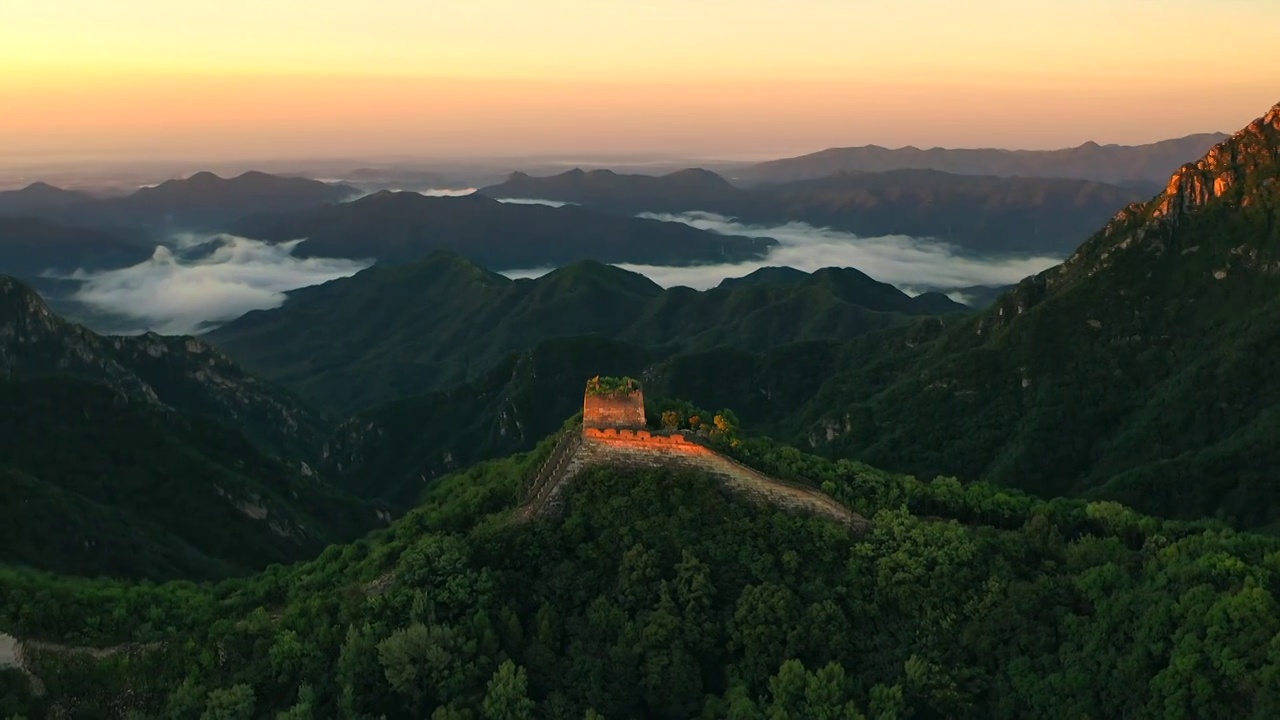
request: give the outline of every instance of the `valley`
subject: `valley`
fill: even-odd
[[[75,27],[35,6],[14,9],[0,67],[21,81],[22,104],[0,120],[1,153],[0,270],[0,718],[576,720],[1056,720],[1060,718],[1273,718],[1280,714],[1280,103],[1258,113],[1265,42],[1239,43],[1234,76],[1167,47],[1203,28],[1203,17],[1126,5],[1049,16],[1026,4],[981,24],[937,3],[849,10],[810,2],[709,15],[698,4],[541,8],[489,2],[454,7],[282,8],[153,9],[125,0]],[[1274,9],[1214,7],[1222,27],[1267,27]]]

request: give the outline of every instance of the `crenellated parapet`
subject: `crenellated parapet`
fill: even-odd
[[[562,508],[564,488],[585,468],[600,465],[641,469],[659,468],[691,470],[711,476],[728,490],[755,500],[792,510],[812,512],[833,519],[859,531],[864,530],[870,523],[829,496],[807,486],[777,480],[721,454],[679,432],[656,432],[640,427],[588,425],[585,412],[583,427],[567,430],[542,467],[526,486],[524,505],[516,511],[518,519],[555,515]],[[638,411],[643,419],[643,404],[641,400]]]

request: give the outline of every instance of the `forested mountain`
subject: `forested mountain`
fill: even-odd
[[[0,215],[43,219],[79,227],[91,227],[154,237],[178,230],[197,231],[226,230],[233,221],[258,213],[299,211],[346,200],[359,193],[355,188],[303,178],[283,177],[253,171],[231,178],[222,178],[210,172],[201,172],[187,178],[168,180],[156,186],[142,188],[126,196],[101,198],[63,190],[39,183],[17,191],[0,192]]]
[[[0,510],[0,560],[69,574],[119,576],[160,580],[178,577],[215,579],[263,568],[268,564],[312,558],[331,543],[350,540],[381,524],[378,509],[334,490],[305,463],[290,463],[265,455],[240,432],[200,415],[180,413],[154,403],[141,402],[105,385],[65,376],[45,376],[32,379],[0,378],[0,478],[5,488]]]
[[[482,465],[439,482],[419,508],[386,531],[299,564],[209,587],[187,584],[147,585],[61,579],[24,571],[0,570],[0,627],[20,643],[20,669],[0,669],[0,712],[40,717],[55,709],[74,717],[106,714],[139,718],[261,717],[610,718],[874,718],[1271,717],[1280,711],[1273,646],[1280,629],[1272,579],[1276,539],[1142,517],[1114,503],[1044,502],[982,484],[964,486],[945,478],[926,483],[845,461],[829,462],[750,437],[724,451],[782,477],[813,484],[873,521],[868,533],[728,495],[702,474],[596,467],[568,487],[564,518],[511,522],[519,486],[551,452],[550,440],[532,453]]]
[[[834,352],[837,370],[799,412],[779,403],[742,408],[743,418],[776,420],[793,435],[833,453],[928,477],[941,472],[1030,489],[1044,495],[1076,494],[1117,499],[1154,513],[1182,518],[1218,514],[1245,526],[1268,526],[1280,519],[1280,501],[1274,481],[1280,430],[1280,382],[1272,349],[1280,343],[1280,113],[1279,106],[1174,175],[1167,189],[1152,201],[1123,210],[1062,265],[1023,281],[986,312],[924,336],[921,326],[863,337]],[[787,377],[786,367],[763,358],[753,362],[736,384],[739,396],[750,397]]]
[[[38,281],[47,270],[60,274],[69,274],[79,269],[90,270],[131,266],[145,260],[154,253],[154,244],[139,241],[133,237],[100,230],[66,226],[40,219],[0,217],[0,271],[28,282]]]
[[[0,373],[20,377],[32,377],[51,373],[71,375],[102,384],[127,397],[171,408],[180,412],[206,415],[247,431],[266,449],[289,452],[314,461],[327,432],[327,421],[284,390],[250,376],[223,354],[198,338],[149,334],[137,336],[101,336],[57,316],[30,287],[0,274]]]
[[[913,316],[966,310],[937,293],[913,297],[852,269],[828,268],[806,276],[802,282],[780,284],[748,282],[702,292],[680,287],[665,290],[641,275],[595,262],[574,263],[536,279],[510,280],[449,252],[438,252],[416,264],[374,267],[348,278],[293,292],[281,308],[250,313],[205,336],[253,371],[281,383],[321,406],[345,411],[448,386],[476,376],[511,352],[525,350],[548,338],[594,334],[643,346],[659,354],[722,347],[758,349],[814,338],[844,338],[905,323]]]
[[[809,180],[741,188],[706,170],[687,170],[660,177],[615,174],[607,170],[575,171],[538,179],[518,172],[505,182],[479,191],[494,198],[535,198],[578,203],[607,211],[628,214],[651,212],[712,212],[749,224],[768,225],[802,222],[868,236],[896,234],[938,238],[971,253],[1031,254],[1040,253],[1069,254],[1084,238],[1126,204],[1150,198],[1159,188],[1154,184],[1128,188],[1081,179],[1021,178],[953,174],[926,168],[880,172],[846,172]]]
[[[734,173],[734,181],[749,183],[772,183],[819,178],[843,172],[875,172],[910,169],[926,169],[966,175],[992,175],[1009,177],[1074,178],[1110,183],[1162,183],[1175,168],[1200,156],[1227,136],[1221,133],[1203,133],[1137,146],[1103,145],[1088,141],[1078,147],[1044,151],[993,149],[958,149],[905,147],[894,149],[873,145],[845,148],[833,148],[802,156],[764,162]]]
[[[232,228],[240,234],[273,242],[307,238],[294,254],[306,257],[374,258],[384,262],[413,262],[441,248],[463,254],[484,266],[495,270],[557,266],[586,259],[612,263],[621,262],[667,265],[687,265],[760,259],[777,242],[771,239],[730,236],[698,230],[682,223],[618,216],[585,208],[501,203],[478,193],[460,197],[428,197],[412,192],[382,191],[355,201],[297,213],[274,214],[245,219]]]
[[[28,287],[0,275],[0,474],[5,482],[0,559],[68,573],[124,575],[145,578],[194,577],[213,578],[313,556],[330,543],[352,539],[381,523],[379,507],[355,501],[316,472],[330,428],[326,422],[285,392],[247,376],[226,357],[193,337],[103,337],[58,318]]]
[[[1061,266],[1022,283],[982,314],[891,328],[845,341],[830,339],[761,351],[760,347],[721,347],[660,357],[616,344],[588,351],[614,358],[621,372],[642,373],[653,391],[714,407],[733,407],[746,421],[828,454],[852,457],[924,477],[943,474],[1019,487],[1047,496],[1070,495],[1118,499],[1155,514],[1187,518],[1215,514],[1246,527],[1270,527],[1280,516],[1280,499],[1274,492],[1280,391],[1273,365],[1280,261],[1277,118],[1275,109],[1196,163],[1182,168],[1159,198],[1121,213]],[[498,404],[488,405],[486,444],[515,442],[497,433]],[[441,452],[466,443],[435,441],[432,433],[414,440]],[[517,419],[544,429],[551,421],[527,407]],[[799,279],[792,273],[771,271],[781,286]],[[424,453],[427,473],[447,465]]]

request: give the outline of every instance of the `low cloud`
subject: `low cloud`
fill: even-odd
[[[372,261],[325,258],[297,258],[292,252],[303,239],[274,244],[232,235],[188,236],[175,237],[172,246],[158,246],[150,259],[131,267],[99,271],[78,271],[66,277],[82,283],[70,299],[95,311],[119,317],[135,332],[151,330],[166,334],[195,333],[253,310],[279,307],[285,300],[284,292],[352,275],[371,265]]]
[[[475,193],[478,188],[466,188],[464,189],[428,189],[415,191],[422,195],[432,197],[459,197],[469,195]]]
[[[545,205],[553,207],[562,207],[566,205],[575,204],[564,201],[560,201],[535,198],[497,198],[500,202],[512,204],[541,205]]]
[[[963,256],[947,245],[936,241],[900,235],[866,237],[796,222],[773,226],[746,225],[713,213],[692,212],[676,214],[642,213],[641,217],[682,223],[701,229],[723,234],[775,238],[779,243],[764,260],[739,263],[679,267],[627,264],[619,266],[645,275],[664,287],[681,285],[699,289],[714,287],[727,278],[740,277],[766,266],[787,266],[809,272],[825,267],[853,267],[878,280],[892,284],[912,293],[933,289],[952,289],[978,285],[997,286],[1011,284],[1061,262],[1061,258],[1048,256],[985,259]],[[550,267],[506,272],[509,277],[534,277],[548,272]]]
[[[461,197],[475,193],[478,188],[464,188],[460,189],[442,188],[430,188],[424,189],[396,187],[374,187],[366,186],[360,188],[346,198],[343,202],[353,202],[378,193],[386,191],[397,193],[410,192],[429,197]]]

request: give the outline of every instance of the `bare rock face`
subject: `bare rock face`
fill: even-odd
[[[266,439],[269,445],[300,450],[310,459],[309,447],[318,448],[329,427],[292,397],[246,374],[233,360],[197,338],[163,336],[152,333],[136,336],[101,336],[54,314],[35,291],[15,279],[0,275],[0,374],[19,376],[55,371],[105,384],[125,397],[180,411],[193,410],[220,418]]]
[[[1262,116],[1209,150],[1199,161],[1185,164],[1172,174],[1163,192],[1148,203],[1134,203],[1122,209],[1097,233],[1060,265],[1023,281],[993,306],[993,312],[979,322],[976,335],[983,336],[1000,328],[1061,289],[1113,267],[1124,258],[1134,258],[1133,253],[1143,253],[1143,263],[1163,257],[1169,252],[1175,257],[1189,256],[1215,258],[1233,267],[1270,273],[1280,270],[1280,258],[1269,257],[1256,247],[1213,246],[1211,237],[1196,237],[1196,232],[1183,232],[1183,226],[1198,213],[1216,207],[1234,213],[1246,208],[1273,208],[1278,202],[1280,166],[1280,103]],[[1233,276],[1226,269],[1217,269],[1212,276],[1220,280]]]

